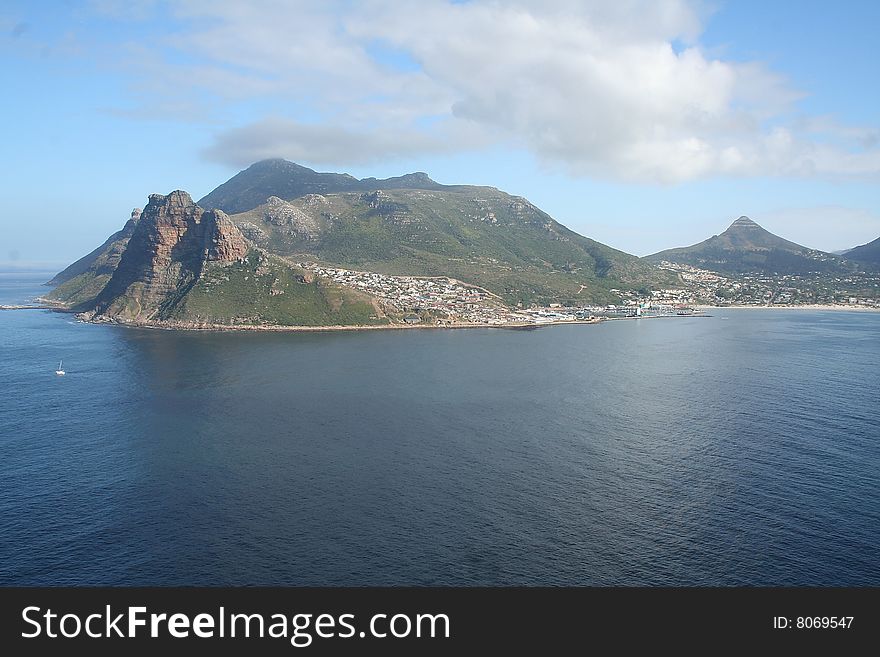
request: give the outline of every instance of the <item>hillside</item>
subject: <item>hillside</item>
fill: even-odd
[[[267,251],[300,261],[311,261],[395,275],[450,276],[488,289],[511,304],[616,302],[619,298],[609,291],[616,288],[639,289],[677,284],[678,278],[636,258],[571,231],[522,197],[513,196],[490,187],[440,185],[421,173],[383,180],[354,178],[339,174],[323,174],[285,161],[273,160],[253,165],[207,195],[199,204],[227,209],[250,205],[259,195],[264,197],[258,206],[229,216],[248,238]],[[234,191],[242,196],[228,196]]]
[[[299,326],[396,324],[517,323],[515,308],[560,303],[577,306],[621,301],[616,290],[643,291],[680,284],[678,275],[570,231],[525,199],[488,187],[440,185],[421,172],[382,180],[319,172],[282,160],[268,160],[247,168],[206,196],[198,206],[184,191],[150,195],[148,205],[100,247],[55,276],[49,284],[60,284],[46,298],[97,321],[108,320],[141,324]],[[248,208],[230,215],[226,209]]]
[[[803,275],[813,273],[847,272],[851,269],[841,257],[802,246],[772,234],[747,217],[741,216],[722,233],[692,246],[670,249],[645,257],[646,261],[657,264],[665,260],[729,275],[748,273],[787,274]]]
[[[140,217],[91,255],[88,265],[46,296],[95,320],[119,321],[145,325],[156,324],[191,326],[218,325],[289,325],[318,326],[338,324],[363,325],[388,323],[387,318],[368,295],[333,285],[254,247],[221,210],[206,211],[194,204],[186,192],[176,191],[166,196],[153,194]]]
[[[868,243],[848,250],[844,254],[845,258],[870,265],[874,268],[880,267],[880,237]]]

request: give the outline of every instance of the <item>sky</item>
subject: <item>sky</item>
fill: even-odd
[[[874,1],[630,0],[391,1],[179,0],[4,2],[0,5],[0,74],[4,156],[0,162],[0,265],[62,267],[97,246],[153,194],[185,189],[196,200],[256,160],[279,156],[319,170],[382,178],[422,170],[441,183],[489,185],[526,198],[575,231],[637,256],[694,243],[723,231],[737,217],[745,214],[773,232],[807,246],[832,252],[880,237],[880,86],[878,82],[880,3]]]

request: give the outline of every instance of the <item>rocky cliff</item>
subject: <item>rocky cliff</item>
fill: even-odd
[[[141,322],[164,321],[204,321],[304,323],[367,323],[389,317],[386,312],[362,296],[330,289],[342,283],[331,278],[308,290],[312,281],[299,265],[335,267],[390,276],[452,278],[498,297],[511,307],[561,303],[573,305],[619,302],[618,290],[643,290],[675,286],[680,280],[677,275],[571,231],[525,199],[490,187],[440,185],[421,172],[383,180],[371,178],[360,180],[346,174],[319,173],[291,162],[271,160],[255,164],[212,191],[197,206],[185,192],[151,196],[109,281],[94,279],[74,307],[66,292],[55,297],[69,307],[120,320]],[[339,300],[352,312],[344,317]]]
[[[155,194],[151,195],[113,275],[95,300],[95,311],[97,315],[107,314],[134,320],[162,319],[199,278],[207,262],[228,263],[243,259],[249,251],[249,243],[221,210],[205,211],[194,203],[188,193],[177,190],[166,196]]]
[[[264,251],[248,241],[222,210],[207,211],[195,204],[186,192],[176,191],[166,195],[152,194],[143,212],[135,211],[125,227],[89,256],[76,273],[46,296],[48,301],[81,313],[84,319],[186,328],[355,325],[383,325],[389,321],[369,295],[333,284]],[[268,215],[268,219],[286,224],[300,217],[280,201]],[[52,280],[64,279],[70,267]]]

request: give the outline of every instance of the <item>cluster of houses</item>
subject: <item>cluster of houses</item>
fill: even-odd
[[[789,305],[820,304],[880,307],[880,298],[873,296],[853,295],[853,290],[880,289],[880,275],[868,273],[839,276],[815,273],[806,275],[790,274],[742,273],[734,277],[727,277],[688,265],[663,261],[660,267],[678,273],[684,282],[684,290],[665,290],[652,292],[652,301],[664,303],[705,303],[715,305]]]
[[[403,314],[403,321],[408,324],[416,324],[428,321],[441,324],[451,323],[505,324],[515,320],[514,315],[500,299],[481,288],[469,285],[448,277],[428,277],[396,276],[324,266],[313,263],[300,263],[301,267],[306,268],[341,285],[360,290],[378,299],[390,310]]]
[[[511,309],[497,296],[480,287],[470,285],[449,277],[428,277],[398,276],[326,266],[311,262],[303,262],[298,265],[338,284],[365,292],[380,301],[388,311],[399,315],[405,324],[460,325],[536,325],[566,322],[600,321],[605,318],[682,314],[681,309],[691,300],[686,291],[673,289],[656,291],[647,299],[640,298],[637,293],[629,291],[617,291],[622,300],[616,305],[570,307],[555,303],[545,307],[521,308]]]
[[[621,300],[616,305],[567,307],[556,304],[540,308],[509,308],[500,298],[484,289],[447,277],[397,276],[325,266],[315,263],[303,262],[300,266],[341,285],[360,290],[376,298],[390,311],[397,313],[406,324],[473,325],[536,325],[561,322],[598,321],[604,318],[676,315],[689,314],[691,304],[702,303],[788,304],[826,302],[875,307],[880,307],[880,299],[851,295],[830,289],[820,296],[815,288],[809,289],[795,276],[785,276],[783,280],[762,276],[743,276],[736,280],[686,265],[664,262],[661,266],[681,274],[684,287],[655,290],[646,297],[632,290],[613,290]]]

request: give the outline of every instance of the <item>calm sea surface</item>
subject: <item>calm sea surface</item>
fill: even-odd
[[[880,313],[720,310],[711,318],[637,320],[527,330],[454,330],[307,334],[181,333],[79,324],[68,314],[31,310],[0,312],[0,584],[539,585],[737,585],[748,584],[879,585],[880,577]],[[22,302],[41,292],[42,277],[0,275],[0,303]],[[55,377],[54,370],[63,357],[67,376]]]

